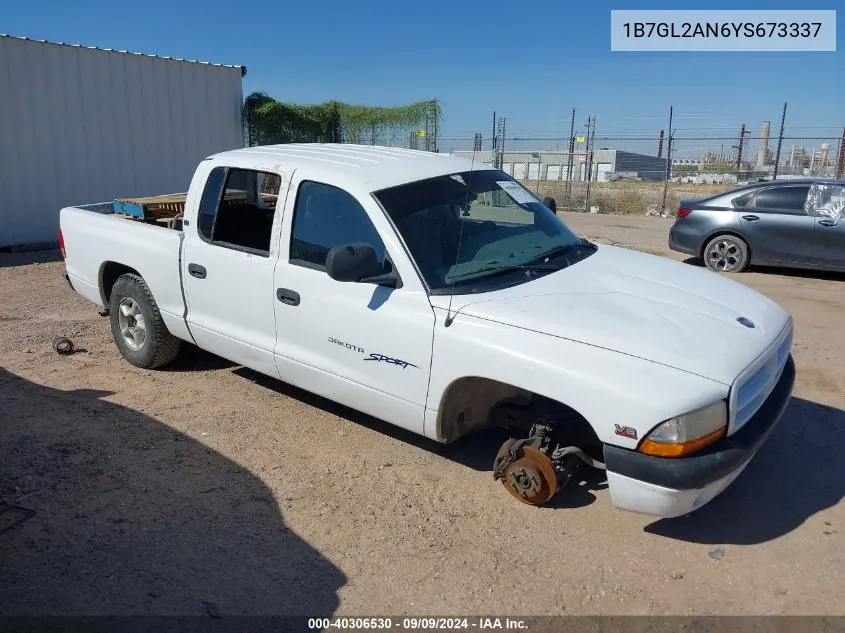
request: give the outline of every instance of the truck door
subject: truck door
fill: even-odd
[[[186,238],[183,246],[181,268],[187,307],[187,322],[192,336],[200,347],[233,361],[274,377],[278,375],[272,353],[276,337],[273,295],[273,274],[278,254],[274,252],[273,229],[278,230],[278,216],[284,204],[289,175],[216,165],[209,171],[193,225],[184,226]]]
[[[282,226],[280,255],[275,274],[276,356],[281,379],[421,434],[429,379],[434,323],[434,314],[421,282],[381,210],[373,199],[360,198],[327,183],[294,180]],[[352,242],[365,242],[374,246],[382,263],[387,257],[402,277],[402,288],[389,288],[367,283],[348,283],[333,281],[325,271],[326,255],[331,247]]]

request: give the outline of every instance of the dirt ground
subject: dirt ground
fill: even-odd
[[[154,372],[137,370],[121,359],[111,340],[107,320],[66,287],[57,253],[0,255],[0,496],[36,513],[11,529],[12,511],[0,516],[0,614],[295,614],[311,616],[409,614],[844,614],[845,454],[845,276],[766,270],[735,277],[780,302],[795,316],[796,394],[780,427],[732,487],[708,506],[684,519],[659,520],[614,509],[600,474],[584,471],[583,484],[567,490],[549,509],[517,505],[492,478],[490,464],[503,436],[491,431],[445,448],[196,350],[187,349],[173,367]],[[583,235],[681,259],[665,248],[669,220],[663,218],[565,215],[566,222]],[[71,336],[79,351],[59,357],[49,343],[55,335]]]

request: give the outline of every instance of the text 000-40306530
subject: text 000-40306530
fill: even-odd
[[[836,10],[644,10],[612,10],[611,15],[611,51],[836,51]]]

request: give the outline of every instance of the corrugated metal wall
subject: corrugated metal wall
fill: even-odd
[[[198,161],[212,153],[243,146],[242,115],[242,69],[0,36],[0,246],[56,241],[60,207],[106,201],[118,196],[138,196],[186,191]]]

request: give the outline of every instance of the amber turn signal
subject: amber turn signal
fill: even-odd
[[[642,443],[639,450],[643,453],[653,456],[666,457],[680,457],[695,452],[713,443],[719,439],[724,435],[725,429],[724,427],[703,436],[681,443],[667,443],[659,442],[646,438]]]

